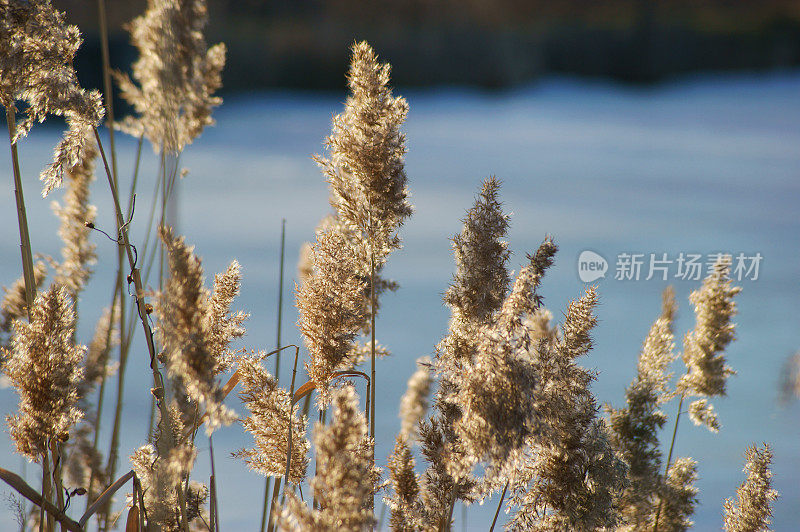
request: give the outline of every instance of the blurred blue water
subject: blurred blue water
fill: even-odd
[[[567,303],[585,289],[576,272],[579,252],[592,249],[610,262],[607,277],[597,281],[601,297],[594,350],[582,363],[599,373],[593,389],[599,401],[620,405],[645,333],[659,311],[661,289],[671,281],[676,287],[680,308],[676,330],[679,337],[694,323],[687,297],[698,281],[614,280],[615,258],[621,253],[659,254],[732,252],[763,255],[758,281],[742,280],[736,341],[729,350],[729,362],[739,373],[729,381],[728,397],[714,401],[724,428],[715,435],[682,420],[676,452],[699,460],[700,503],[695,516],[698,530],[720,529],[722,501],[742,482],[743,450],[752,443],[766,441],[775,447],[775,485],[782,495],[775,507],[775,530],[795,530],[800,517],[800,406],[778,407],[776,400],[781,363],[800,346],[799,234],[800,164],[800,72],[763,77],[703,77],[647,90],[555,79],[519,90],[491,94],[455,89],[405,93],[412,109],[407,124],[409,189],[416,212],[400,232],[405,246],[390,258],[386,273],[401,284],[401,290],[385,297],[377,329],[379,339],[394,355],[380,362],[378,373],[378,457],[388,457],[399,422],[396,409],[417,357],[427,355],[446,330],[448,315],[440,300],[454,269],[448,239],[457,232],[481,180],[495,173],[503,182],[502,196],[513,220],[509,236],[515,270],[549,233],[561,249],[542,287],[546,304],[560,321]],[[180,184],[179,228],[202,256],[208,280],[235,258],[242,264],[244,281],[237,307],[252,313],[242,346],[270,349],[274,345],[280,220],[287,218],[287,272],[293,272],[299,244],[312,238],[315,224],[328,210],[326,185],[309,155],[318,153],[345,96],[270,93],[233,96],[215,113],[218,123],[187,149],[180,163],[191,171]],[[235,425],[214,435],[223,527],[229,530],[257,530],[264,481],[228,455],[251,442]],[[58,257],[57,223],[34,177],[45,164],[60,131],[42,125],[20,144],[33,249]],[[144,441],[149,406],[149,379],[143,342],[134,345],[125,392],[123,458]],[[0,170],[8,192],[0,197],[0,282],[8,286],[19,274],[18,237],[7,151],[0,150]],[[80,338],[87,343],[101,308],[109,303],[116,254],[111,243],[98,237],[100,261],[92,284],[81,304]],[[141,241],[157,159],[146,148],[134,230]],[[110,197],[102,179],[93,186],[101,227],[112,228]],[[486,530],[495,504],[467,508],[465,529]],[[298,342],[291,283],[287,283],[283,342]],[[129,180],[136,143],[121,139],[119,168],[124,183]],[[0,437],[0,464],[17,471],[23,469],[6,435]],[[207,442],[201,438],[196,477],[208,476]],[[2,412],[13,413],[17,401],[11,389],[0,390]],[[3,508],[0,529],[14,521]],[[110,419],[103,419],[103,441],[107,441]],[[25,468],[33,486],[36,466]],[[288,379],[288,363],[282,362],[282,379]],[[462,511],[453,512],[461,530]]]

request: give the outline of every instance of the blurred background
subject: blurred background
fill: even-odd
[[[548,233],[561,248],[541,288],[547,306],[561,322],[569,300],[580,296],[587,285],[578,276],[578,256],[589,249],[609,262],[607,277],[596,280],[601,297],[593,350],[581,363],[599,373],[593,388],[599,404],[622,405],[643,339],[659,312],[661,290],[675,284],[678,301],[677,344],[695,322],[687,297],[700,282],[680,279],[673,263],[667,279],[615,280],[616,258],[623,253],[677,257],[679,253],[763,255],[758,279],[739,280],[737,341],[728,349],[728,362],[739,373],[730,380],[727,397],[714,400],[723,428],[715,435],[682,419],[675,453],[699,460],[697,530],[720,530],[723,504],[741,482],[744,448],[763,441],[774,445],[775,485],[782,495],[775,505],[774,530],[794,531],[800,522],[800,402],[779,400],[785,361],[800,347],[800,125],[800,2],[787,0],[492,1],[398,0],[393,2],[209,0],[208,44],[224,41],[228,48],[222,106],[213,113],[217,121],[179,159],[189,176],[180,183],[177,227],[202,257],[208,282],[236,257],[244,269],[242,294],[233,307],[251,313],[240,348],[274,348],[281,220],[287,221],[283,342],[299,342],[291,281],[300,244],[314,239],[315,224],[329,211],[326,182],[309,156],[323,152],[332,114],[342,111],[350,43],[365,38],[392,67],[392,84],[409,102],[406,169],[415,213],[401,230],[404,247],[389,258],[386,275],[400,283],[400,291],[383,297],[377,337],[393,354],[378,364],[378,458],[384,466],[399,427],[398,404],[418,357],[428,355],[446,332],[449,313],[440,301],[454,270],[450,244],[483,179],[494,174],[504,183],[501,193],[511,217],[509,268],[517,270]],[[253,442],[237,425],[214,434],[223,530],[258,530],[264,481],[228,454]],[[37,174],[48,162],[62,125],[50,119],[19,144],[34,251],[59,258],[58,220],[50,212],[50,199],[40,200]],[[120,471],[126,471],[128,455],[146,439],[150,381],[143,341],[137,331],[127,375]],[[97,318],[110,299],[116,263],[115,245],[97,237],[99,263],[80,305],[79,340],[89,342]],[[75,62],[84,87],[101,87],[96,3],[83,0],[53,0],[83,32],[86,41]],[[122,25],[144,11],[144,0],[108,1],[112,65],[125,71],[136,56]],[[12,194],[0,194],[0,284],[8,286],[20,275],[18,234]],[[141,243],[159,158],[144,147],[133,235]],[[497,499],[455,512],[456,530],[487,530]],[[100,228],[112,229],[111,198],[103,178],[92,188]],[[0,437],[0,463],[35,480],[37,467],[22,463],[5,434]],[[122,180],[133,174],[136,140],[120,135],[117,139]],[[194,478],[208,478],[208,447],[202,437]],[[9,413],[17,408],[14,390],[0,389],[0,410]],[[0,150],[0,175],[10,188],[9,150]],[[13,523],[12,512],[0,504],[0,530]],[[108,442],[110,419],[102,421],[100,442]],[[283,359],[280,382],[289,383],[289,364]],[[247,412],[233,396],[228,402],[243,416]],[[117,116],[126,114],[123,101],[116,99]],[[668,441],[672,420],[661,437]]]
[[[504,88],[552,74],[567,74],[619,80],[634,83],[653,83],[691,72],[744,70],[761,71],[800,65],[800,4],[795,0],[559,0],[398,0],[390,2],[365,2],[357,0],[209,0],[208,42],[225,42],[228,47],[225,90],[250,90],[272,87],[339,89],[348,59],[347,47],[356,37],[367,40],[393,62],[395,83],[400,86],[466,85],[489,88]],[[94,3],[83,0],[53,0],[68,13],[68,19],[82,28],[86,40],[78,69],[87,79],[100,80],[95,55],[100,48]],[[144,10],[145,0],[108,1],[112,63],[122,67],[135,58],[122,25]]]

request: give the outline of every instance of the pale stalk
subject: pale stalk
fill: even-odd
[[[667,460],[664,476],[665,480],[667,477],[671,463],[675,443],[679,420],[682,412],[682,406],[685,396],[681,394],[677,413]],[[659,521],[663,503],[663,497],[659,493],[659,503],[654,524],[654,532],[658,532]]]
[[[117,191],[114,185],[113,180],[97,129],[95,127],[94,132],[112,193],[117,220],[121,228],[119,236],[122,240],[122,244],[125,248],[131,270],[130,277],[134,284],[138,311],[144,332],[150,360],[150,367],[152,371],[154,389],[164,395],[164,381],[158,366],[152,331],[149,324],[140,272],[136,264],[128,236],[128,229],[123,219]],[[161,417],[161,423],[167,424],[164,428],[168,434],[172,434],[171,423],[167,409],[166,401],[158,401]]]
[[[277,352],[275,366],[275,375],[276,381],[279,381],[280,360],[281,352],[282,306],[284,264],[285,242],[285,219],[282,219],[279,271],[279,283],[278,298],[276,344]],[[260,532],[264,532],[267,519],[270,497],[270,490],[272,478],[268,476],[265,481],[265,492],[262,510],[262,514]]]
[[[189,532],[187,517],[186,503],[185,494],[181,482],[178,482],[176,489],[177,491],[179,505],[180,515],[180,523],[181,527],[184,532]]]
[[[14,131],[16,131],[14,106],[6,108],[6,115],[10,146],[15,193],[20,239],[20,247],[25,287],[26,307],[29,323],[31,320],[31,311],[35,299],[36,289],[34,272],[27,218],[16,142],[13,141]]]
[[[490,532],[493,532],[500,512],[506,493],[509,486],[509,482],[507,481],[506,485],[505,485],[499,502],[490,528]]]
[[[211,506],[213,510],[213,514],[211,517],[213,529],[218,532],[219,530],[219,508],[217,498],[216,480],[214,455],[212,435],[209,435],[210,464],[211,468],[210,486],[211,494]]]
[[[375,316],[376,312],[375,267],[374,253],[371,253],[370,286],[370,306],[371,314],[370,318],[371,322],[370,328],[371,332],[371,374],[370,381],[371,383],[370,408],[369,416],[370,420],[370,437],[374,443],[375,437],[375,418],[376,404],[375,400],[376,380],[376,357],[375,353],[376,351]],[[374,445],[373,447],[373,463],[374,461]]]
[[[270,490],[272,477],[268,476],[265,483],[265,487],[264,498],[262,508],[262,514],[261,519],[260,532],[265,532],[267,516],[267,512],[269,507],[270,495]]]
[[[276,509],[278,497],[278,494],[281,488],[281,477],[275,477],[275,484],[272,492],[272,496],[270,504],[270,508],[268,514],[268,521],[267,532],[273,532],[275,529],[275,518],[274,513]]]
[[[289,485],[291,458],[293,447],[292,432],[293,434],[293,405],[290,401],[288,416],[289,424],[287,442],[287,460],[285,478],[286,479],[283,492],[281,498],[281,505],[283,505],[287,489]],[[290,397],[294,397],[295,383],[299,353],[299,348],[296,348],[296,351],[294,360],[292,377],[290,387]]]
[[[64,509],[64,493],[61,479],[62,463],[61,448],[60,443],[56,440],[51,440],[50,445],[52,454],[53,468],[52,472],[53,484],[55,492],[55,498],[59,509]],[[62,532],[65,532],[67,529],[65,524],[61,522],[61,528]]]
[[[112,89],[107,17],[104,0],[98,0],[97,4],[101,46],[102,69],[104,88],[104,96],[103,100],[106,113],[106,125],[108,130],[110,149],[112,186],[117,195],[119,188],[119,184],[116,155],[114,123],[113,88]],[[122,390],[124,383],[125,362],[128,358],[121,340],[120,345],[120,361],[116,408],[114,429],[112,435],[111,451],[109,455],[109,470],[112,479],[116,469],[119,426],[119,418],[121,411]],[[118,267],[115,293],[119,292],[122,300],[124,250],[119,246],[117,258]],[[120,338],[125,338],[125,304],[121,301],[121,309],[119,318]],[[96,436],[99,431],[100,413],[100,405],[98,405],[98,416],[94,447],[97,445]],[[101,383],[101,403],[105,385],[105,375]],[[119,233],[121,221],[117,218],[117,229]],[[92,483],[90,482],[89,493],[92,494]],[[127,213],[130,215],[130,206]],[[88,497],[87,503],[92,499]],[[94,475],[92,471],[92,480]]]
[[[452,513],[454,506],[456,498],[456,484],[454,483],[450,496],[450,500],[448,505],[449,509],[447,515],[442,518],[439,529],[440,532],[445,532],[450,529],[450,523],[452,519]]]
[[[40,509],[39,532],[42,532],[47,529],[46,522],[47,516],[45,510],[45,503],[50,502],[49,473],[49,458],[46,450],[42,455],[42,504],[40,505]]]
[[[100,29],[101,43],[102,66],[104,86],[104,101],[107,119],[106,123],[109,131],[110,152],[112,167],[112,175],[116,184],[118,177],[115,146],[114,129],[113,90],[112,91],[109,46],[108,31],[105,4],[104,0],[98,0],[98,16]]]

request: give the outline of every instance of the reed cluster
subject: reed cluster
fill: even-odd
[[[201,257],[166,221],[180,153],[211,121],[224,63],[224,45],[207,46],[202,32],[207,18],[204,0],[149,0],[146,12],[130,24],[131,38],[140,55],[130,76],[113,75],[136,114],[115,125],[130,134],[150,142],[161,162],[145,242],[137,248],[129,239],[137,177],[124,199],[112,139],[107,153],[98,129],[105,112],[100,94],[81,89],[71,64],[81,36],[47,0],[0,0],[0,101],[6,109],[19,218],[23,276],[8,289],[2,302],[2,370],[19,397],[18,412],[7,416],[8,430],[19,454],[41,466],[41,489],[0,468],[0,477],[33,505],[22,517],[22,530],[109,530],[117,523],[113,495],[127,487],[124,522],[128,531],[221,530],[215,472],[212,433],[236,422],[252,436],[253,446],[232,453],[257,473],[276,480],[267,486],[262,529],[364,531],[379,525],[375,504],[386,503],[392,530],[450,530],[455,505],[483,502],[500,493],[494,522],[477,525],[494,528],[503,505],[510,514],[507,530],[566,531],[678,531],[688,529],[697,500],[698,463],[688,457],[672,458],[679,420],[687,411],[692,421],[717,433],[722,425],[709,400],[723,396],[731,374],[724,352],[735,337],[736,288],[730,278],[731,257],[723,256],[691,296],[696,326],[684,335],[682,357],[675,350],[674,322],[678,305],[671,289],[665,290],[661,310],[644,341],[624,406],[601,409],[590,388],[597,375],[580,364],[591,351],[599,296],[594,286],[565,306],[563,322],[556,324],[539,291],[559,248],[549,235],[513,276],[509,271],[508,216],[503,210],[498,179],[485,180],[452,241],[456,272],[442,299],[451,312],[450,326],[429,357],[422,357],[398,409],[403,423],[385,473],[375,455],[375,421],[378,359],[389,352],[376,342],[376,320],[380,295],[399,286],[382,275],[390,253],[400,247],[399,228],[412,213],[404,165],[407,101],[391,92],[390,69],[365,42],[355,42],[347,80],[350,92],[342,113],[334,117],[325,155],[315,157],[330,188],[331,213],[320,222],[315,241],[302,247],[296,301],[305,349],[278,344],[275,351],[233,349],[233,342],[245,334],[246,313],[234,309],[243,276],[236,260],[207,287]],[[32,260],[16,145],[34,123],[51,114],[65,117],[68,128],[43,176],[45,194],[66,183],[63,205],[55,205],[64,244],[61,260],[50,259],[52,274]],[[117,236],[106,235],[120,248],[113,296],[87,348],[75,333],[78,305],[96,259],[95,208],[88,195],[99,157],[112,194]],[[124,377],[137,318],[148,350],[137,362],[152,371],[152,420],[124,475],[116,476]],[[725,530],[766,530],[777,494],[771,485],[771,449],[766,446],[747,450],[746,478],[734,500],[724,501]],[[114,422],[107,455],[99,436],[106,382],[116,372],[118,378]],[[211,451],[212,475],[200,482],[193,473],[202,425]],[[287,348],[296,354],[289,387],[265,366]],[[679,405],[665,461],[659,432],[669,422],[664,407],[671,401]],[[224,401],[236,387],[249,416],[241,418]],[[88,499],[81,517],[68,516],[69,499],[84,496]],[[157,290],[145,291],[155,257],[161,273]],[[669,371],[680,357],[686,372],[675,381]],[[309,431],[313,393],[319,421]],[[305,376],[296,383],[298,362],[304,358]],[[19,101],[25,102],[24,118],[17,123]],[[355,389],[365,383],[364,404]]]

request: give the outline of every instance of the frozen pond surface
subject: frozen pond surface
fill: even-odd
[[[694,516],[698,530],[721,529],[722,501],[742,482],[743,451],[751,443],[770,442],[775,450],[775,485],[782,494],[775,507],[774,529],[792,531],[800,520],[800,403],[779,407],[777,390],[782,362],[800,346],[800,211],[800,73],[764,77],[703,77],[649,90],[558,80],[504,93],[490,94],[454,89],[406,93],[411,110],[405,131],[408,139],[407,173],[415,213],[401,231],[404,247],[390,258],[386,273],[403,287],[384,298],[377,329],[380,342],[394,353],[378,367],[378,456],[384,465],[399,426],[398,404],[417,357],[428,355],[447,329],[448,313],[440,301],[454,268],[448,238],[456,233],[482,179],[494,174],[503,181],[502,196],[512,219],[509,241],[515,270],[549,233],[561,248],[542,288],[546,304],[560,322],[567,303],[585,289],[576,269],[580,252],[590,249],[608,260],[609,272],[597,281],[601,298],[593,352],[581,363],[599,373],[593,389],[599,402],[621,406],[645,334],[659,311],[661,290],[673,282],[679,300],[678,341],[694,322],[687,296],[700,282],[676,279],[677,262],[668,266],[669,281],[647,277],[651,252],[672,261],[680,255],[726,252],[762,257],[757,280],[742,279],[736,342],[728,349],[729,363],[739,374],[729,380],[728,397],[714,400],[723,428],[715,435],[682,419],[675,452],[699,460],[700,503]],[[300,243],[312,239],[315,225],[328,211],[326,184],[309,155],[320,152],[333,113],[340,112],[343,95],[268,93],[231,96],[215,114],[218,124],[187,149],[181,161],[190,173],[180,184],[179,230],[196,246],[209,280],[236,257],[244,270],[243,292],[235,306],[252,313],[242,346],[269,349],[274,345],[278,251],[281,219],[287,219],[287,270],[292,277]],[[264,481],[228,454],[251,443],[240,427],[232,426],[214,435],[223,529],[257,530]],[[20,146],[34,252],[60,256],[50,200],[40,200],[35,176],[45,164],[60,132],[40,125]],[[121,470],[128,468],[125,457],[145,439],[150,382],[142,341],[133,348],[126,387]],[[18,237],[7,150],[0,150],[0,170],[7,193],[0,195],[0,283],[10,285],[19,274]],[[112,243],[97,237],[101,263],[81,305],[80,339],[88,343],[101,308],[109,303],[115,256]],[[134,231],[140,241],[155,175],[155,157],[146,147]],[[641,280],[614,279],[619,254],[643,254]],[[466,509],[467,530],[487,530],[496,502]],[[110,196],[102,179],[93,185],[100,227],[111,228]],[[298,342],[290,280],[287,284],[283,341]],[[136,142],[121,140],[119,170],[125,183],[131,171]],[[6,434],[0,437],[0,464],[18,472],[22,468]],[[200,437],[196,479],[208,478],[207,440]],[[0,393],[2,412],[14,412],[17,397],[5,388]],[[12,525],[12,515],[2,508],[0,529]],[[28,480],[35,486],[35,466],[27,466]],[[109,419],[103,419],[103,442],[108,440]],[[462,511],[456,508],[457,530],[461,530]]]

